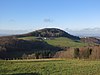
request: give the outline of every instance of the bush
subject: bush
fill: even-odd
[[[74,58],[78,58],[80,56],[79,49],[80,48],[75,48],[74,51]]]

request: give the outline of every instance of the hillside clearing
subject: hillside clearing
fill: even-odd
[[[64,37],[58,37],[60,38],[56,38],[52,40],[45,40],[47,43],[52,45],[55,46],[68,47],[82,47],[88,45],[85,43],[83,43],[79,41],[75,41]]]
[[[43,40],[46,42],[51,45],[55,46],[66,47],[80,47],[87,46],[89,44],[78,41],[75,41],[68,38],[62,37],[58,37],[60,38],[49,39]],[[35,39],[38,37],[30,36],[28,37],[23,37],[18,39],[29,40],[30,40],[34,41],[38,39]]]

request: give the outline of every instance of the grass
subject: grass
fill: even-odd
[[[38,60],[34,59],[36,60],[21,60],[17,61],[17,60],[12,61],[10,60],[6,61],[2,60],[0,62],[0,75],[23,75],[27,74],[25,75],[100,75],[100,61],[89,61],[73,59],[59,60]]]
[[[83,43],[79,41],[74,41],[70,39],[62,37],[58,38],[56,38],[52,40],[45,40],[47,43],[55,46],[68,47],[80,47],[88,45],[85,43]]]
[[[64,37],[58,37],[60,38],[56,38],[51,40],[50,39],[44,40],[46,42],[51,45],[55,46],[66,47],[80,47],[87,46],[87,44],[79,41],[75,41]],[[27,37],[19,38],[20,39],[29,40],[33,40],[33,41],[37,39],[35,39],[36,37],[29,36],[31,37]]]
[[[31,36],[27,37],[21,37],[17,39],[29,40],[37,40],[35,38],[37,37]]]

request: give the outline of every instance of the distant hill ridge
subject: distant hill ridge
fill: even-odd
[[[19,37],[25,37],[29,36],[42,37],[65,37],[75,40],[80,40],[80,38],[76,36],[71,35],[68,33],[60,29],[54,28],[46,28],[38,30],[25,34],[19,35],[16,36]]]

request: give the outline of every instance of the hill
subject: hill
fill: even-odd
[[[67,49],[69,47],[79,47],[86,46],[86,44],[79,41],[80,39],[79,37],[71,35],[64,31],[59,29],[53,28],[44,28],[46,29],[37,30],[26,34],[18,35],[8,36],[0,37],[0,59],[6,59],[4,58],[8,59],[7,58],[11,59],[16,58],[46,58],[50,57],[49,58],[54,56],[56,52]]]
[[[93,37],[84,37],[86,38],[81,38],[81,41],[85,43],[94,44],[100,44],[100,39]]]
[[[65,37],[69,38],[73,40],[80,40],[80,38],[76,36],[71,35],[68,33],[60,29],[54,28],[45,28],[43,29],[38,30],[25,34],[21,35],[17,35],[17,37],[26,37],[30,36],[39,37]]]
[[[4,59],[7,58],[11,59],[16,58],[22,58],[20,59],[25,58],[47,58],[54,57],[55,54],[59,51],[66,51],[68,55],[70,52],[67,51],[68,50],[70,47],[71,52],[72,50],[73,47],[73,51],[77,48],[83,47],[85,46],[89,46],[88,40],[89,40],[92,45],[91,41],[93,41],[93,42],[93,45],[96,40],[96,44],[98,41],[96,38],[94,41],[92,40],[95,38],[91,39],[90,38],[86,41],[88,42],[84,42],[84,39],[80,38],[76,36],[71,35],[64,31],[59,29],[53,28],[46,28],[44,29],[43,29],[31,32],[26,34],[18,35],[8,36],[0,37],[0,59]],[[100,49],[97,47],[96,47],[96,48]],[[80,55],[82,55],[81,53]],[[84,55],[84,52],[83,53]]]

